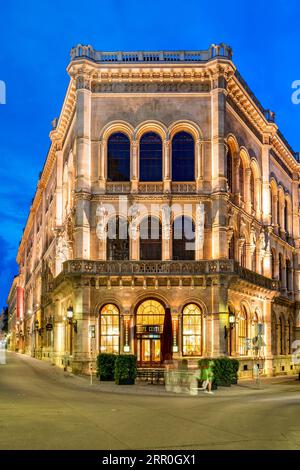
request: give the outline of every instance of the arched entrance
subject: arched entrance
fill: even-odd
[[[139,366],[148,367],[158,366],[161,362],[161,336],[163,331],[165,312],[165,307],[158,301],[153,299],[149,299],[142,302],[138,307],[136,311],[136,348],[138,363]]]

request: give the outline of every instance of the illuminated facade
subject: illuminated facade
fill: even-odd
[[[299,335],[299,162],[274,121],[274,114],[263,109],[234,67],[230,47],[213,45],[207,51],[103,53],[84,46],[73,47],[68,70],[70,81],[59,119],[55,120],[50,136],[52,142],[38,185],[17,257],[20,268],[18,283],[23,304],[19,318],[24,337],[22,352],[86,373],[99,352],[136,353],[140,366],[158,367],[163,362],[162,341],[166,333],[172,335],[172,358],[194,360],[200,357],[230,355],[241,359],[241,374],[251,374],[254,362],[259,360],[266,374],[293,373],[295,369],[291,361],[292,343]],[[112,223],[108,207],[116,212]],[[109,236],[109,223],[113,228],[114,236]],[[154,226],[156,237],[151,236]]]

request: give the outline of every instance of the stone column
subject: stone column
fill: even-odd
[[[83,286],[79,283],[73,286],[73,304],[74,314],[73,321],[77,321],[77,333],[73,331],[73,360],[72,371],[80,373],[88,373],[89,369],[89,363],[91,358],[90,349],[89,333],[90,311],[90,286]]]
[[[131,158],[131,192],[136,193],[138,192],[139,172],[138,151],[138,142],[134,139],[131,144],[131,153],[132,151]]]
[[[99,187],[99,192],[101,193],[105,193],[106,189],[107,165],[106,159],[107,151],[107,140],[103,139],[102,138],[99,142],[98,147],[98,169],[99,179],[98,183]]]
[[[264,333],[263,337],[265,342],[266,346],[262,348],[262,354],[264,358],[264,371],[268,376],[272,375],[273,371],[273,365],[272,342],[272,327],[271,318],[272,300],[266,298],[263,303],[264,309],[263,313]]]
[[[90,257],[90,204],[91,182],[91,97],[90,80],[88,76],[77,76],[76,84],[77,88],[76,129],[77,149],[75,159],[76,174],[75,191],[77,194],[76,199],[76,212],[75,241],[75,257],[87,259]]]
[[[195,143],[195,163],[196,173],[195,171],[196,182],[197,192],[200,192],[203,188],[203,147],[201,144],[201,140],[197,139]]]
[[[170,175],[171,175],[170,154],[170,141],[171,140],[167,139],[163,142],[163,189],[165,193],[169,193],[171,190],[171,179]]]
[[[213,259],[224,258],[228,257],[227,240],[227,184],[226,165],[225,158],[226,154],[225,135],[226,103],[226,81],[224,76],[220,75],[220,71],[216,71],[212,77],[211,83],[212,87],[211,94],[211,130],[212,152],[212,215],[213,219],[212,228],[212,251],[211,256]]]

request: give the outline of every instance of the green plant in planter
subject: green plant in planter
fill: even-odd
[[[117,355],[114,354],[102,353],[98,355],[97,360],[97,376],[99,377],[100,381],[114,381],[115,364],[117,356]]]
[[[239,361],[236,359],[231,359],[232,369],[232,378],[231,383],[233,384],[237,384],[238,382],[238,377],[239,365]]]
[[[134,385],[137,374],[137,357],[134,355],[120,355],[116,357],[115,368],[115,376],[114,374],[116,384],[121,385]]]

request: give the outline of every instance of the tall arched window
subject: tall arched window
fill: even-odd
[[[173,223],[173,231],[172,229],[173,237],[172,244],[173,260],[195,260],[195,229],[194,224],[191,218],[183,216],[179,216],[181,217],[177,217]]]
[[[289,226],[288,221],[288,205],[287,200],[285,200],[284,205],[284,228],[287,233],[288,231]]]
[[[252,256],[252,271],[254,271],[255,273],[257,265],[256,263],[256,259],[257,251],[255,246]]]
[[[255,179],[253,170],[251,167],[250,180],[250,190],[251,206],[254,211],[255,208]]]
[[[109,353],[119,354],[120,327],[120,320],[119,311],[117,307],[113,304],[107,304],[102,307],[100,314],[100,352]]]
[[[277,336],[278,340],[278,354],[283,355],[284,355],[284,322],[282,316],[279,317],[278,328],[278,332]]]
[[[183,131],[177,133],[172,140],[172,181],[193,181],[195,178],[195,145],[193,137],[188,133]]]
[[[273,248],[271,251],[271,271],[272,279],[275,279],[275,252]]]
[[[233,167],[232,169],[233,164],[233,160],[232,153],[230,148],[229,146],[227,153],[227,181],[229,192],[233,193]]]
[[[271,320],[271,344],[272,354],[276,355],[278,354],[277,350],[278,346],[277,341],[277,325],[276,316],[274,312],[275,311],[272,311]]]
[[[234,232],[233,234],[230,241],[229,246],[229,259],[235,259],[235,244],[236,236]]]
[[[183,310],[182,319],[182,341],[183,355],[187,356],[202,355],[202,313],[199,307],[195,304],[187,304]]]
[[[244,306],[242,304],[240,315],[239,313],[238,322],[238,353],[241,355],[246,355],[247,353],[246,343],[247,333],[247,313]]]
[[[288,292],[292,290],[291,275],[291,261],[288,259],[286,259],[286,287]]]
[[[283,280],[282,272],[283,264],[282,255],[280,252],[279,257],[279,261],[278,265],[279,271],[279,280],[281,284]]]
[[[108,224],[107,237],[107,260],[111,261],[114,260],[129,260],[129,249],[128,228],[128,224],[125,218],[114,217]]]
[[[128,137],[124,133],[118,132],[114,133],[109,137],[107,145],[107,177],[108,181],[130,181],[130,142]]]
[[[239,189],[241,200],[244,201],[244,192],[245,188],[244,181],[245,183],[244,172],[244,167],[242,158],[240,158],[239,171]]]
[[[161,224],[158,218],[154,217],[149,217],[142,220],[140,226],[140,260],[161,260],[162,256],[162,241]]]
[[[292,350],[293,334],[293,323],[291,318],[289,318],[287,326],[288,329],[287,334],[287,354],[292,354]]]
[[[140,181],[162,181],[162,142],[161,137],[157,134],[153,132],[148,132],[141,137],[140,142]]]
[[[246,242],[243,242],[243,244],[241,250],[241,260],[240,262],[242,267],[246,267]]]

